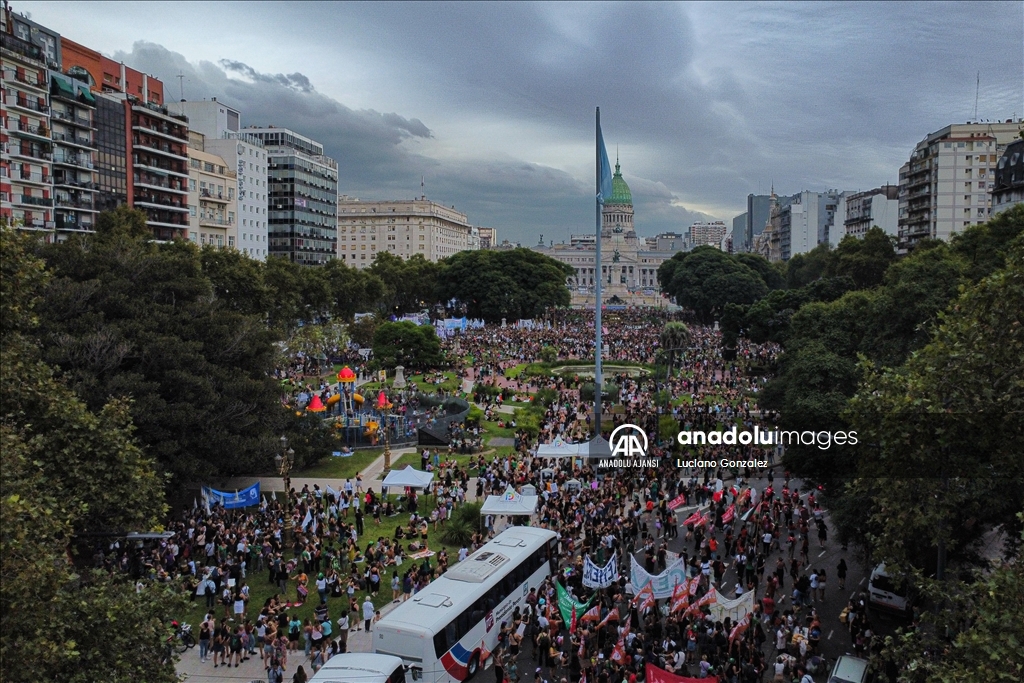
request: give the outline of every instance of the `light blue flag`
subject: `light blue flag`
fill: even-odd
[[[600,125],[600,121],[598,117],[597,126],[597,142],[599,162],[599,185],[597,189],[597,200],[600,204],[604,204],[606,198],[610,198],[612,194],[612,172]]]

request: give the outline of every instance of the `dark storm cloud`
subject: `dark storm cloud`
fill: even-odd
[[[419,195],[422,176],[428,196],[466,211],[474,223],[499,227],[505,236],[525,242],[591,229],[593,210],[589,165],[594,106],[599,105],[610,153],[621,146],[623,171],[634,192],[638,228],[644,235],[685,228],[699,208],[727,221],[743,210],[746,194],[775,188],[787,194],[804,189],[864,189],[895,180],[914,143],[938,128],[973,117],[977,73],[981,73],[977,116],[997,120],[1024,113],[1024,4],[1011,3],[723,3],[719,4],[339,3],[254,4],[239,29],[245,37],[208,61],[192,61],[152,43],[140,43],[117,58],[162,77],[173,100],[179,71],[186,75],[185,96],[191,99],[216,96],[241,109],[246,123],[288,126],[320,141],[339,163],[343,192],[370,199]],[[375,103],[378,93],[388,96],[387,112],[351,107],[352,102]],[[271,70],[259,51],[264,44],[277,47]],[[171,17],[178,6],[156,4],[148,12]],[[208,8],[226,22],[231,11],[215,3]],[[332,70],[355,77],[332,83]],[[361,88],[350,99],[343,88]]]

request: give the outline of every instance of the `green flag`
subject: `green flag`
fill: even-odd
[[[575,600],[562,586],[560,582],[556,581],[556,586],[558,605],[563,621],[567,628],[571,621],[573,607],[576,608],[577,619],[581,618],[589,607],[595,596],[592,596],[585,604]]]

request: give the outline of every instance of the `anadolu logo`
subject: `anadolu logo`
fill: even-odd
[[[609,442],[612,447],[611,457],[645,457],[648,449],[648,439],[646,434],[642,429],[635,425],[627,423],[617,427],[612,431]]]

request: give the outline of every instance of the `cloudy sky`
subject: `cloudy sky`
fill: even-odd
[[[833,188],[859,190],[894,181],[914,144],[932,130],[973,117],[978,73],[977,118],[1004,119],[1024,114],[1024,3],[921,3],[495,4],[245,3],[99,3],[15,2],[13,8],[70,38],[163,79],[168,100],[179,99],[179,72],[187,100],[215,97],[241,110],[244,124],[287,126],[320,141],[339,163],[340,192],[368,200],[418,196],[423,177],[428,197],[466,211],[473,224],[498,227],[500,237],[534,245],[539,235],[558,241],[593,227],[594,107],[600,105],[605,139],[613,157],[617,149],[635,200],[637,230],[643,235],[682,229],[703,215],[729,221],[744,210],[747,193],[767,192],[772,182],[780,193]]]

